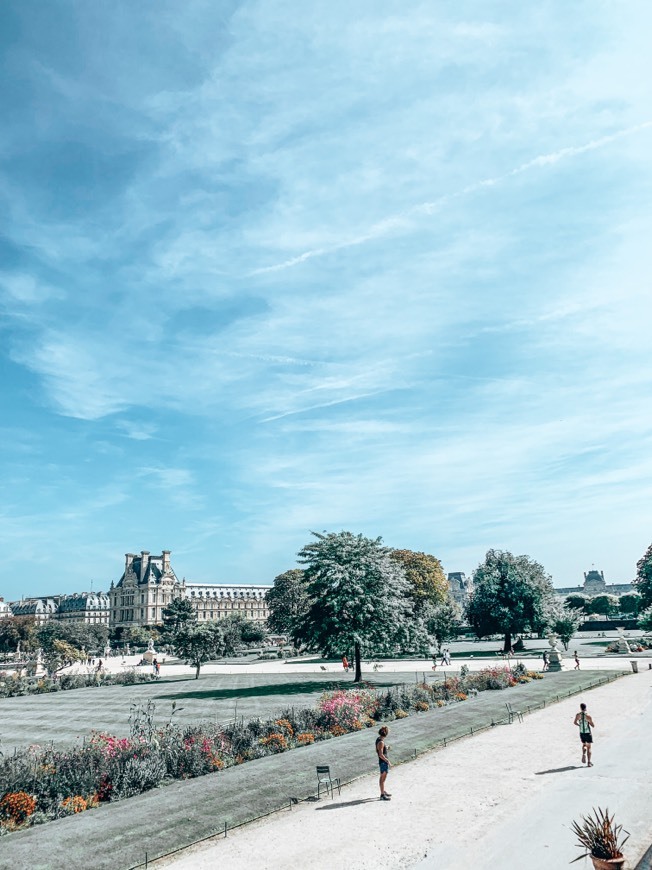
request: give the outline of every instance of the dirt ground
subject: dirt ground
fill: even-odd
[[[587,693],[585,700],[596,723],[593,768],[582,766],[578,733],[572,722],[582,697],[575,697],[525,717],[524,723],[504,726],[462,741],[391,770],[388,781],[392,802],[379,802],[377,776],[364,777],[344,789],[334,800],[306,803],[229,833],[228,838],[211,840],[152,866],[183,870],[205,870],[221,865],[234,870],[321,870],[395,870],[418,867],[422,870],[462,870],[522,865],[530,870],[565,866],[580,853],[570,831],[571,821],[595,806],[608,806],[631,834],[627,849],[632,867],[652,841],[652,791],[648,787],[652,766],[652,753],[649,740],[652,724],[652,671],[645,671]]]

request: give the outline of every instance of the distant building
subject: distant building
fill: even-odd
[[[83,622],[87,624],[108,624],[109,618],[109,600],[107,594],[100,592],[83,592],[81,593],[31,597],[10,604],[11,613],[16,616],[33,616],[39,625],[50,619],[59,621],[72,622]]]
[[[450,572],[447,576],[450,592],[454,600],[463,612],[468,602],[470,595],[473,590],[473,582],[471,578],[467,578],[464,572]]]
[[[4,601],[4,598],[0,597],[0,619],[12,616],[12,611],[8,603]]]
[[[31,598],[9,603],[13,616],[29,616],[34,618],[37,624],[42,624],[52,618],[56,612],[57,608],[57,603],[53,598],[48,597],[44,598]]]
[[[161,624],[163,620],[163,610],[175,598],[181,597],[189,599],[193,604],[199,622],[222,619],[233,613],[238,613],[248,619],[261,622],[265,621],[269,613],[265,596],[270,586],[260,585],[200,584],[179,580],[170,563],[170,551],[163,551],[160,556],[152,556],[149,551],[141,551],[140,555],[126,554],[124,572],[116,584],[112,584],[109,592],[110,612],[110,627],[146,627]]]
[[[59,621],[72,622],[81,622],[93,625],[103,624],[109,626],[109,596],[102,592],[84,592],[61,596],[58,605],[57,610],[53,617]]]
[[[595,597],[596,595],[607,594],[619,596],[633,592],[634,588],[631,583],[617,584],[607,584],[604,577],[604,572],[593,569],[584,573],[584,583],[575,587],[570,587],[558,588],[555,590],[558,596],[563,597],[573,594],[582,594],[588,597]]]

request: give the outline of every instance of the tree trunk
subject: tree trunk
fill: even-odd
[[[201,663],[200,665],[199,663],[195,665],[196,669],[195,679],[198,679],[200,671]]]
[[[506,630],[504,638],[504,650],[505,654],[511,650],[511,632],[507,631]]]
[[[357,641],[354,646],[355,672],[354,678],[354,682],[360,682],[362,678],[361,671],[361,654],[360,645]]]

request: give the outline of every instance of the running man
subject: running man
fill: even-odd
[[[586,703],[580,703],[580,712],[577,713],[574,720],[574,724],[580,727],[580,739],[582,743],[582,764],[588,762],[588,766],[594,766],[591,759],[592,749],[593,737],[591,728],[595,727],[592,718],[586,711]]]
[[[379,783],[380,789],[380,800],[391,800],[391,795],[385,789],[385,781],[389,770],[390,764],[387,754],[389,748],[385,742],[385,739],[389,732],[388,726],[384,726],[379,729],[379,735],[376,739],[375,745],[379,763],[380,773]]]
[[[580,661],[577,650],[574,653],[574,658],[575,664],[574,669],[580,669]]]

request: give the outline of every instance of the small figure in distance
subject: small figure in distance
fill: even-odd
[[[547,671],[549,667],[549,659],[548,652],[544,649],[542,656],[543,662],[543,666],[542,670]]]
[[[385,789],[385,782],[390,766],[390,762],[387,753],[390,747],[385,743],[385,739],[389,732],[388,726],[382,726],[379,730],[375,745],[376,751],[378,757],[380,772],[379,782],[380,790],[380,800],[391,800],[391,795]]]
[[[345,673],[348,673],[349,669],[349,663],[346,655],[345,653],[342,657],[342,663]]]
[[[577,650],[574,653],[574,658],[575,664],[574,669],[580,669],[580,661]]]
[[[580,727],[580,737],[582,744],[582,763],[588,762],[588,766],[593,766],[591,758],[593,738],[591,729],[595,727],[591,716],[586,711],[586,703],[580,703],[580,712],[577,713],[574,720],[574,724]]]
[[[432,661],[433,659],[432,670],[435,671],[436,671],[437,667],[437,657],[436,653],[434,653]]]

